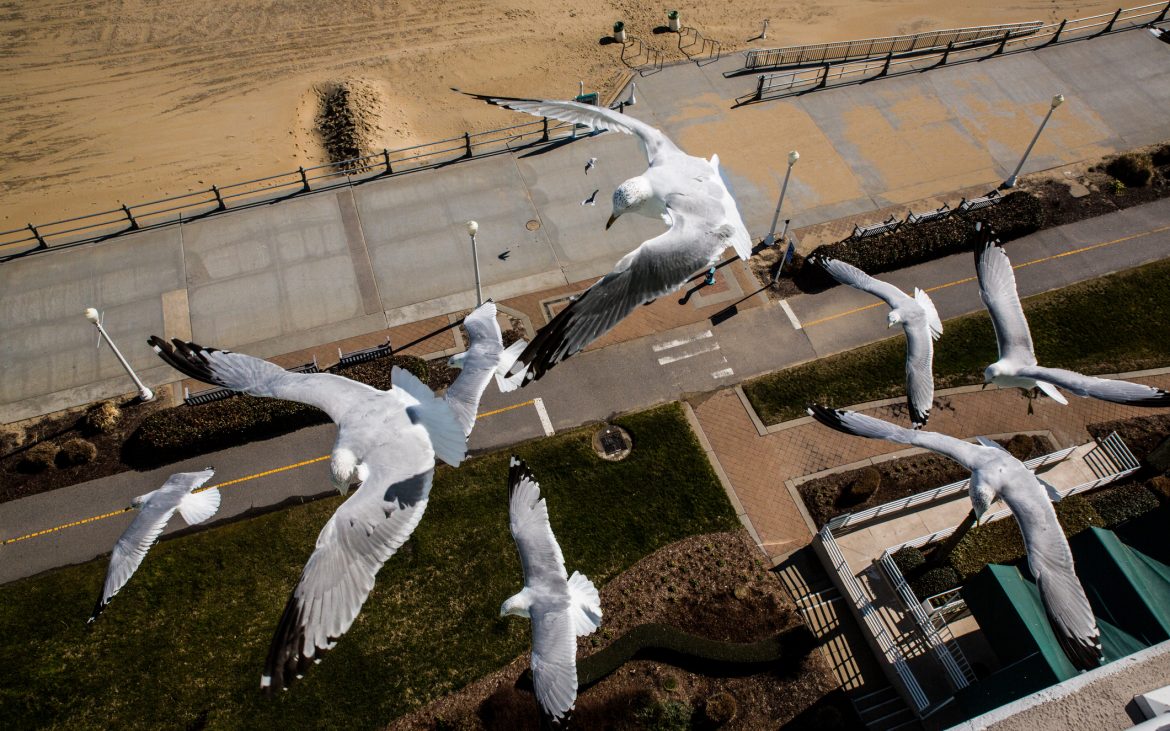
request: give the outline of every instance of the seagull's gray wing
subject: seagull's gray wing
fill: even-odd
[[[1070,370],[1037,366],[1029,366],[1018,370],[1017,375],[1052,384],[1070,391],[1080,396],[1129,405],[1157,407],[1170,406],[1170,393],[1162,389],[1121,380],[1107,379],[1084,375]]]
[[[836,281],[876,296],[886,302],[891,308],[899,306],[905,299],[911,299],[908,295],[892,284],[873,278],[860,269],[846,262],[822,256],[817,256],[817,263],[829,273]]]
[[[1072,662],[1081,670],[1098,667],[1101,657],[1099,633],[1092,610],[1074,568],[1073,556],[1051,503],[1042,486],[1030,473],[1028,484],[1020,481],[1000,487],[999,494],[1011,510],[1019,526],[1025,545],[1029,567],[1034,577],[1058,639]]]
[[[810,405],[807,412],[821,423],[843,433],[916,446],[939,453],[950,458],[969,470],[974,470],[983,448],[941,433],[907,429],[886,421],[852,411],[832,409],[817,405]]]
[[[906,334],[906,357],[905,361],[907,397],[913,426],[917,429],[926,424],[933,403],[934,387],[932,366],[933,354],[933,339],[925,318],[918,318],[912,323],[904,323],[904,330]]]
[[[271,643],[260,687],[270,691],[287,687],[328,650],[351,626],[373,587],[376,575],[384,563],[409,538],[422,516],[428,502],[434,468],[434,459],[413,459],[401,449],[393,451],[383,448],[368,458],[369,474],[354,495],[341,505],[323,528],[297,585],[289,598]]]
[[[523,461],[513,456],[510,461],[509,482],[509,527],[517,546],[523,568],[526,586],[536,588],[543,592],[555,590],[567,599],[568,595],[567,585],[568,575],[565,569],[563,555],[550,526],[546,502],[540,495],[539,484]]]
[[[1019,366],[1036,364],[1033,343],[1028,325],[1021,305],[1012,268],[1006,252],[992,240],[990,229],[984,228],[975,249],[975,260],[981,299],[988,310],[996,333],[1000,359],[1007,359]]]
[[[542,599],[534,602],[530,609],[533,637],[531,662],[535,695],[546,712],[555,718],[561,718],[574,706],[578,685],[576,665],[577,643],[569,613],[569,602],[567,596],[551,601]]]
[[[708,267],[729,244],[736,231],[731,225],[708,227],[709,219],[681,199],[672,202],[673,225],[668,231],[647,241],[621,259],[612,271],[574,299],[537,333],[513,366],[509,375],[513,375],[527,367],[526,382],[538,379],[559,362],[573,355],[610,330],[639,306],[678,289],[698,270]]]
[[[537,116],[586,125],[599,130],[611,130],[636,136],[642,145],[650,165],[658,163],[662,156],[674,153],[683,154],[676,145],[659,130],[629,115],[619,113],[608,108],[572,101],[542,100],[473,94],[453,88],[453,90],[491,104]]]
[[[209,469],[199,472],[172,474],[163,486],[137,498],[141,510],[115,543],[101,594],[88,621],[93,623],[109,602],[125,585],[140,566],[146,554],[161,534],[174,512],[183,507],[185,520],[190,524],[203,521],[218,509],[220,496],[218,490],[208,490],[196,495],[191,492],[213,477],[214,471]]]
[[[495,374],[503,352],[502,335],[496,318],[497,308],[493,302],[488,301],[478,307],[464,319],[464,325],[468,332],[470,343],[464,358],[460,374],[447,390],[445,398],[464,430],[465,437],[470,435],[475,423],[479,403],[483,393]]]
[[[174,339],[171,344],[156,336],[151,336],[148,341],[162,360],[189,377],[256,396],[271,397],[295,401],[313,406],[325,411],[332,420],[339,423],[350,409],[368,399],[371,393],[378,391],[372,387],[337,375],[325,373],[293,373],[262,359]]]

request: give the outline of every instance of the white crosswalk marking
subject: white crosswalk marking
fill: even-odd
[[[709,338],[714,335],[710,329],[691,337],[673,340],[652,346],[653,352],[659,352],[703,339]]]
[[[543,429],[546,436],[551,436],[555,433],[551,421],[541,398],[538,397],[533,399],[533,404],[536,410]]]
[[[796,316],[794,312],[786,300],[781,300],[780,304],[795,330],[798,330],[802,329],[802,325]]]
[[[715,351],[720,349],[719,343],[713,343],[699,348],[691,352],[674,356],[665,356],[658,359],[659,365],[665,365],[699,355],[703,353]]]
[[[726,368],[721,370],[716,371],[711,374],[712,378],[717,379],[729,376],[734,375],[734,370],[731,368]]]

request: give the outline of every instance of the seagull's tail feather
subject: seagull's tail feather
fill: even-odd
[[[217,512],[221,501],[221,495],[218,489],[212,488],[198,492],[192,492],[181,499],[178,506],[179,513],[188,525],[192,525],[204,522]]]
[[[443,399],[436,398],[433,391],[412,374],[404,369],[394,366],[391,373],[392,386],[404,390],[419,401],[419,405],[407,407],[406,412],[412,423],[421,425],[426,429],[436,456],[453,467],[457,467],[466,456],[467,445],[465,432],[448,403]]]
[[[515,390],[523,384],[525,369],[514,375],[510,376],[507,374],[529,343],[522,339],[514,343],[503,351],[495,372],[495,379],[500,392],[510,392]]]
[[[599,593],[591,581],[583,575],[575,571],[568,580],[568,585],[570,597],[570,613],[575,634],[580,637],[594,632],[600,625],[602,616]]]
[[[928,294],[919,288],[915,288],[914,293],[914,299],[922,308],[926,316],[926,321],[932,339],[937,340],[943,333],[943,325],[936,309],[931,299]]]

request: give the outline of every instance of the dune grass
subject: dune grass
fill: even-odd
[[[291,690],[268,699],[259,692],[259,679],[268,645],[285,602],[321,528],[341,499],[331,498],[164,542],[154,548],[139,571],[89,632],[84,624],[105,574],[105,559],[70,567],[0,587],[0,651],[5,659],[0,680],[0,714],[7,728],[261,728],[375,728],[497,668],[528,648],[530,626],[527,621],[498,619],[499,604],[522,586],[519,561],[507,527],[507,452],[475,458],[457,470],[444,467],[437,472],[430,505],[414,536],[385,566],[369,599],[349,634]],[[569,570],[582,570],[600,586],[642,557],[687,535],[736,529],[739,525],[722,489],[676,403],[616,420],[634,437],[634,451],[623,463],[608,463],[592,454],[589,428],[516,447],[540,481]]]
[[[1023,304],[1030,326],[1039,364],[1095,374],[1124,372],[1163,366],[1170,362],[1170,267],[1170,261],[1162,261],[1024,299]],[[744,385],[744,391],[765,425],[804,416],[807,403],[814,402],[840,407],[904,395],[904,335],[896,337],[764,376]],[[944,334],[935,345],[934,369],[936,390],[983,382],[983,369],[998,358],[995,334],[986,310],[945,321]]]

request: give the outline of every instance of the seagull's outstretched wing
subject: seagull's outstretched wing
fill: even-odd
[[[1080,396],[1129,405],[1159,407],[1170,406],[1170,393],[1162,389],[1121,380],[1107,379],[1084,375],[1073,371],[1039,366],[1028,366],[1018,370],[1017,375],[1052,384],[1070,391]]]
[[[932,366],[933,360],[933,339],[927,322],[920,322],[913,326],[907,324],[904,328],[907,340],[905,361],[907,396],[911,414],[911,422],[915,429],[921,428],[928,420],[933,401],[934,387]]]
[[[540,100],[475,94],[452,89],[468,96],[491,104],[537,116],[586,125],[599,130],[611,130],[636,136],[642,145],[650,165],[654,165],[663,155],[682,154],[678,147],[659,130],[633,117],[603,107],[572,101]]]
[[[1051,503],[1043,488],[1038,483],[1034,486],[1019,484],[1006,485],[1000,489],[1000,496],[1011,510],[1019,526],[1025,545],[1028,562],[1057,637],[1069,658],[1080,669],[1092,669],[1100,664],[1102,648],[1093,612],[1074,570],[1073,556]]]
[[[445,398],[464,430],[465,436],[470,434],[474,426],[479,403],[484,391],[496,373],[504,351],[501,331],[496,320],[497,307],[489,300],[478,307],[464,319],[464,325],[468,332],[470,343],[463,360],[462,369],[459,375],[447,390]]]
[[[878,297],[887,303],[891,308],[899,306],[905,299],[911,299],[908,295],[892,284],[873,278],[860,269],[846,262],[822,256],[817,256],[816,261],[823,268],[839,283],[847,285]]]
[[[980,232],[978,241],[975,247],[975,260],[981,298],[989,312],[997,338],[999,358],[1012,361],[1016,366],[1035,365],[1036,360],[1029,328],[1019,298],[1013,271],[1006,252],[992,239],[992,232],[985,226]]]
[[[313,406],[325,411],[334,422],[340,422],[345,413],[378,390],[372,387],[337,375],[325,373],[293,373],[262,359],[174,339],[171,345],[157,336],[151,336],[148,341],[162,360],[189,377],[256,396],[271,397],[295,401]]]
[[[103,588],[88,622],[94,622],[111,600],[125,585],[140,566],[147,552],[157,540],[175,511],[179,509],[188,525],[198,523],[212,516],[220,505],[220,495],[217,489],[206,490],[199,493],[192,492],[212,477],[215,471],[208,469],[200,472],[173,474],[162,487],[138,498],[141,510],[115,543]]]
[[[817,421],[838,431],[849,434],[916,446],[939,453],[950,458],[968,469],[973,470],[981,451],[985,448],[936,432],[911,430],[886,421],[855,412],[832,409],[817,405],[810,405],[807,410]]]
[[[434,465],[412,474],[397,457],[384,447],[368,461],[369,474],[354,495],[340,506],[323,528],[297,585],[290,596],[273,637],[260,686],[270,692],[278,688],[286,688],[329,649],[351,626],[373,587],[376,575],[382,566],[410,536],[421,518],[428,502]]]
[[[509,526],[521,559],[526,586],[544,588],[563,588],[568,579],[561,550],[552,531],[545,500],[541,498],[539,484],[523,461],[512,456],[510,463],[509,480]]]
[[[728,225],[711,232],[702,225],[704,219],[687,210],[680,201],[679,209],[673,209],[673,227],[666,232],[645,242],[620,260],[612,271],[575,298],[544,327],[539,331],[518,359],[510,373],[515,374],[527,366],[526,382],[538,379],[559,362],[573,355],[610,330],[639,306],[678,289],[697,271],[706,267],[728,244],[735,231]]]

